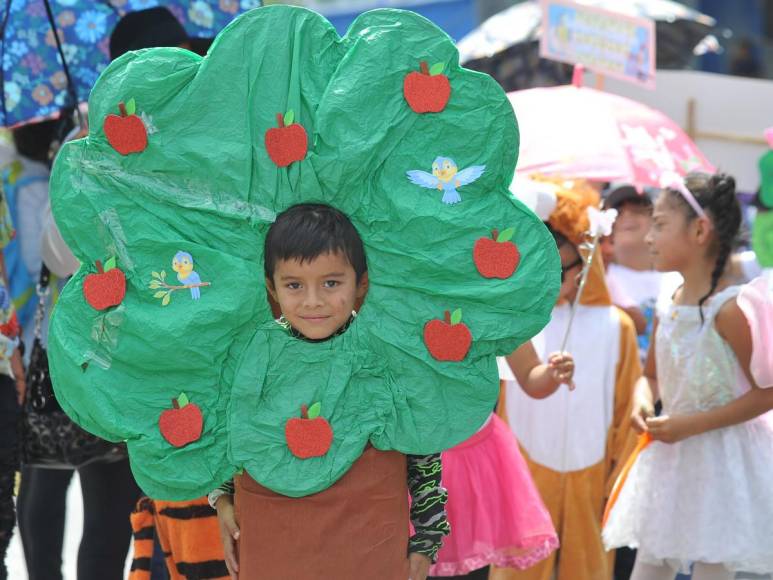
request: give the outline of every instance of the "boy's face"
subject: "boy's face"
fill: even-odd
[[[626,259],[647,252],[647,244],[645,239],[652,222],[652,207],[636,204],[624,203],[618,209],[618,216],[615,222],[613,231],[614,241],[614,252],[616,261],[625,265]]]
[[[293,328],[309,339],[317,340],[329,337],[347,322],[357,302],[363,299],[367,290],[367,274],[357,283],[355,270],[344,255],[340,253],[328,253],[302,263],[298,259],[277,261],[272,280],[266,279],[268,289],[272,296],[278,303],[284,316]]]
[[[605,267],[607,267],[615,261],[614,250],[614,237],[610,235],[601,238],[599,243],[601,250],[601,254]]]

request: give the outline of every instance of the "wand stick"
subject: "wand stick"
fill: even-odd
[[[566,348],[574,321],[576,312],[576,308],[580,303],[581,297],[583,293],[601,235],[597,233],[592,239],[588,256],[585,258],[578,291],[571,306],[570,317],[561,346],[560,353],[566,352]]]

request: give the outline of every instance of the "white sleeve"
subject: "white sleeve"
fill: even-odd
[[[65,278],[71,275],[77,270],[80,265],[79,261],[74,256],[62,238],[51,212],[50,205],[48,205],[46,211],[45,224],[41,244],[41,253],[42,259],[51,272],[60,278]]]
[[[617,306],[624,309],[634,307],[639,307],[639,305],[624,292],[616,278],[613,274],[608,272],[606,276],[606,283],[612,303]]]

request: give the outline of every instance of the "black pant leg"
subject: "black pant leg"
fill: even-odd
[[[636,557],[636,550],[628,548],[620,548],[616,550],[616,552],[614,575],[614,580],[629,580],[631,576]]]
[[[84,512],[84,525],[83,536],[78,555],[78,580],[123,580],[124,567],[130,544],[131,536],[130,516],[141,494],[130,470],[128,458],[121,461],[111,463],[97,462],[79,469],[83,494]]]
[[[18,468],[18,426],[19,408],[14,380],[6,375],[0,375],[0,580],[7,580],[7,569],[5,565],[5,558],[15,525],[16,518],[13,497],[16,472]]]
[[[44,469],[24,466],[22,470],[22,477],[18,500],[19,526],[29,580],[62,580],[62,555],[66,508],[66,495],[74,470]]]

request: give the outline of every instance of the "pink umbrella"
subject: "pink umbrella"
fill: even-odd
[[[624,181],[639,186],[663,186],[673,182],[675,174],[682,176],[693,170],[713,172],[714,168],[677,124],[660,112],[630,99],[580,86],[581,71],[576,70],[573,85],[517,91],[508,94],[518,119],[521,139],[517,170],[522,176],[533,173],[556,174],[601,181]]]

